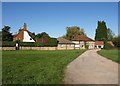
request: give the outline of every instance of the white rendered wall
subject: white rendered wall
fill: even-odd
[[[79,44],[79,41],[72,41],[72,43]]]
[[[101,48],[104,48],[103,44],[102,46],[101,44]]]
[[[75,43],[75,48],[80,48],[80,46],[79,41],[72,41],[72,43]]]
[[[24,35],[23,42],[35,42],[29,35],[27,31],[24,31]],[[30,41],[30,39],[31,39],[31,40]]]

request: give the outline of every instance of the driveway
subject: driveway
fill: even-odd
[[[68,65],[66,70],[65,71],[64,83],[67,84],[118,84],[118,64],[101,56],[97,54],[97,50],[88,50],[73,61]]]

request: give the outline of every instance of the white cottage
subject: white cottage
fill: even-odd
[[[22,42],[35,42],[31,36],[30,37],[31,32],[27,30],[27,26],[25,22],[24,25],[23,29],[20,28],[18,33],[14,36],[13,41],[20,40]]]

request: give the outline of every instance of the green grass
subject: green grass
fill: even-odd
[[[98,55],[99,54],[105,57],[114,61],[118,63],[120,63],[119,58],[118,60],[118,55],[120,52],[120,50],[114,49],[116,50],[102,50],[98,51]]]
[[[78,56],[84,52],[86,50],[72,50],[50,51],[35,51],[29,50],[31,51],[3,51],[2,57],[3,67],[2,72],[3,70],[3,74],[2,78],[3,84],[63,84],[64,72],[65,67],[66,69],[66,65],[76,58]]]

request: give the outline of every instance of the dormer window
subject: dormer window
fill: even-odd
[[[32,40],[32,38],[29,39]]]

